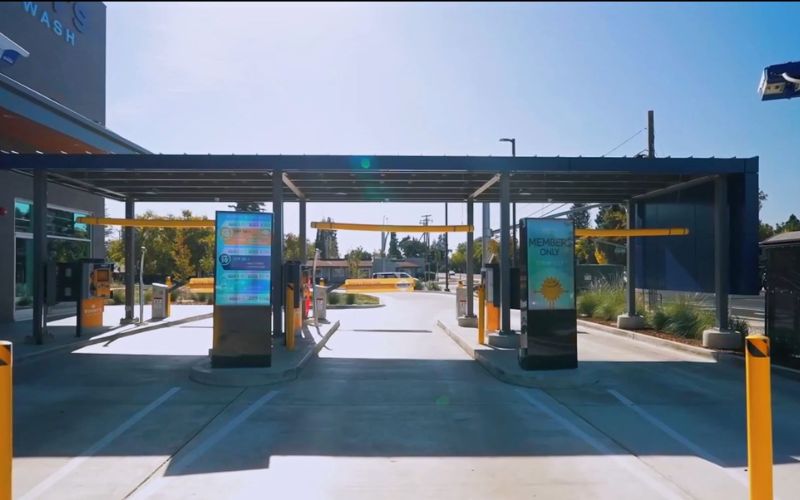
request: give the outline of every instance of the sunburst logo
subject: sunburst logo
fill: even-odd
[[[555,306],[556,301],[562,296],[565,290],[559,280],[554,277],[548,277],[543,281],[539,291],[548,303],[551,308]]]

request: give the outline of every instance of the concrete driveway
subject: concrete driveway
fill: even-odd
[[[202,359],[211,339],[210,319],[118,339],[107,346],[100,344],[24,362],[16,368],[14,488],[16,498],[281,498],[593,498],[625,499],[660,498],[747,499],[743,370],[596,332],[578,335],[582,363],[603,364],[608,379],[587,385],[556,389],[519,388],[495,380],[434,325],[437,317],[453,313],[453,295],[414,292],[382,295],[386,308],[328,311],[342,326],[298,380],[281,385],[247,389],[208,387],[189,381],[190,366]],[[800,489],[800,383],[777,377],[773,380],[776,497],[792,499]]]

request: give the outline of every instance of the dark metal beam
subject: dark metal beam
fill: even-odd
[[[43,169],[36,169],[33,175],[33,212],[32,216],[33,234],[33,333],[34,344],[42,344],[47,333],[47,311],[45,291],[46,287],[47,253],[47,243],[46,232],[48,196],[47,171]]]
[[[121,322],[128,324],[134,322],[134,305],[136,258],[135,231],[135,227],[125,227],[124,232],[125,275],[125,316]],[[135,201],[131,198],[127,198],[125,202],[125,218],[130,219],[135,218]]]
[[[273,335],[277,336],[281,336],[283,328],[282,319],[282,306],[283,290],[282,267],[283,260],[282,257],[283,235],[282,221],[283,217],[283,202],[282,198],[283,190],[283,184],[282,177],[280,172],[273,172],[272,196],[273,214],[273,224],[271,256],[271,272],[272,288],[271,288],[273,324]]]
[[[715,180],[715,207],[714,216],[715,220],[714,233],[715,267],[716,322],[719,330],[724,331],[728,330],[729,326],[728,308],[729,304],[729,241],[728,216],[729,212],[727,186],[727,177],[721,176]]]
[[[467,233],[466,250],[466,274],[467,316],[469,318],[475,317],[473,299],[474,301],[474,288],[473,249],[474,241],[473,243],[474,234],[472,230]],[[474,227],[474,202],[471,198],[467,200],[467,223],[470,227]]]
[[[500,271],[501,303],[501,317],[500,334],[511,334],[510,317],[511,282],[509,238],[510,225],[509,220],[510,216],[509,212],[510,206],[510,178],[508,173],[503,173],[501,177],[501,196],[500,207],[501,223],[500,246]]]

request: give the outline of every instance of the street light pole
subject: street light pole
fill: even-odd
[[[512,248],[511,259],[513,264],[516,264],[517,244],[517,235],[516,206],[516,202],[513,202],[512,205]],[[512,158],[516,158],[516,142],[515,138],[501,138],[499,142],[510,142],[512,150]]]
[[[449,241],[448,232],[445,232],[444,236],[445,236],[444,269],[446,274],[445,291],[448,292],[450,291],[449,286],[449,254],[448,256],[449,248]],[[449,203],[445,202],[445,225],[448,225],[448,204]]]

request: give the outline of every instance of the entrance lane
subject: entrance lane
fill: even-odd
[[[682,491],[541,391],[526,389],[543,407],[534,406],[513,387],[495,380],[434,326],[435,316],[454,302],[452,294],[383,294],[386,308],[363,310],[330,310],[329,318],[342,324],[320,355],[295,382],[282,386],[274,400],[245,419],[226,439],[179,473],[167,466],[160,488],[151,498],[172,498],[179,496],[254,498],[270,494],[288,494],[305,498],[532,498],[641,498],[644,491],[651,498],[686,498]],[[631,478],[631,466],[642,478]],[[613,460],[602,449],[620,458]],[[181,453],[172,462],[180,463]]]

